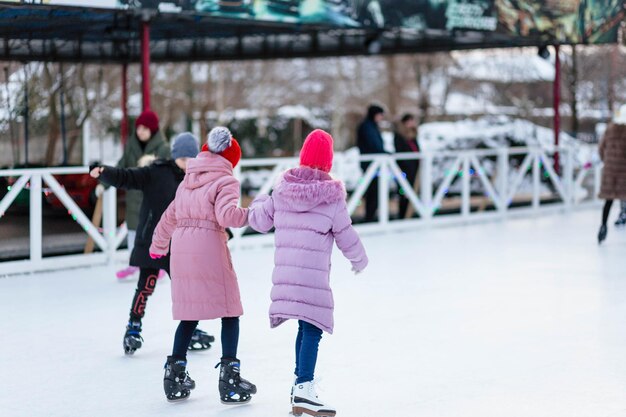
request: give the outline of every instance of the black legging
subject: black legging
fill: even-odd
[[[146,268],[141,268],[136,290],[132,302],[130,314],[130,321],[141,321],[145,314],[145,309],[148,299],[154,292],[158,277],[159,271],[158,269]]]
[[[605,203],[603,210],[602,217],[602,225],[606,226],[611,208],[613,203],[612,199],[608,200],[606,200]]]
[[[237,355],[237,351],[239,334],[239,317],[228,317],[222,319],[221,341],[222,345],[222,358],[236,359]],[[181,321],[176,331],[172,354],[175,359],[186,360],[186,354],[194,331],[198,325],[198,321]]]

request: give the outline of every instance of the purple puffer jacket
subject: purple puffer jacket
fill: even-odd
[[[361,271],[368,265],[368,259],[358,235],[352,227],[345,200],[346,192],[342,183],[333,179],[325,172],[305,167],[288,170],[276,186],[272,196],[264,195],[257,197],[250,207],[248,224],[256,230],[265,233],[275,226],[275,266],[272,279],[273,283],[271,294],[270,321],[271,327],[275,327],[289,319],[299,319],[312,324],[332,334],[334,302],[329,282],[333,241],[351,262],[354,270]]]

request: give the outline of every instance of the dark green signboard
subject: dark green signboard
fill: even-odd
[[[480,31],[500,34],[511,38],[513,44],[520,37],[552,43],[604,43],[617,41],[619,24],[624,20],[624,0],[422,0],[401,1],[397,0],[171,0],[167,1],[149,0],[118,0],[118,7],[153,8],[166,12],[194,12],[236,18],[302,24],[323,24],[341,27],[398,28],[409,31],[427,32],[431,35],[457,35],[461,32]]]

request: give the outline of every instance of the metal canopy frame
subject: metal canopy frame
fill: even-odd
[[[33,61],[130,63],[141,61],[142,23],[149,22],[151,62],[165,62],[295,58],[300,57],[321,57],[371,54],[374,45],[377,54],[390,54],[520,46],[538,46],[544,43],[537,39],[512,38],[503,34],[468,31],[417,31],[343,28],[321,25],[281,23],[224,18],[190,12],[164,13],[150,10],[122,9],[109,9],[8,3],[0,1],[0,60]]]

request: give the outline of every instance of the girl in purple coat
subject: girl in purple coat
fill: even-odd
[[[334,302],[329,280],[333,242],[336,241],[338,247],[351,262],[353,271],[360,272],[368,265],[368,259],[358,235],[352,226],[346,203],[346,192],[342,182],[335,180],[329,175],[333,157],[333,139],[326,131],[316,130],[307,136],[300,154],[300,167],[286,171],[270,196],[266,195],[258,196],[249,208],[249,225],[258,231],[266,234],[274,226],[276,251],[271,295],[270,320],[271,327],[275,327],[289,319],[298,320],[299,327],[295,347],[296,352],[295,383],[292,390],[292,410],[295,415],[305,413],[316,416],[335,416],[336,410],[318,399],[314,389],[314,373],[319,343],[324,330],[332,335]]]

